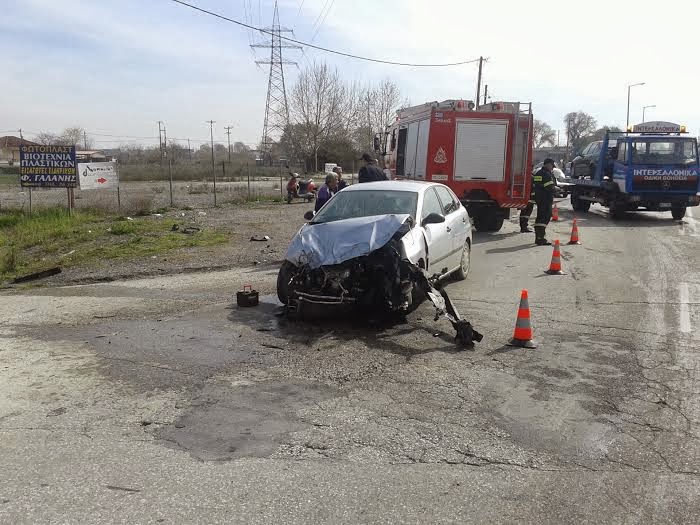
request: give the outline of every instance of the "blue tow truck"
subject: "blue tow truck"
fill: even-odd
[[[680,220],[685,216],[686,208],[700,205],[700,167],[698,156],[697,139],[687,136],[684,127],[674,123],[654,121],[635,125],[626,132],[606,132],[597,160],[590,162],[590,170],[571,173],[571,203],[574,211],[588,212],[592,203],[598,203],[609,209],[610,216],[614,219],[621,219],[627,211],[670,211],[674,220]]]

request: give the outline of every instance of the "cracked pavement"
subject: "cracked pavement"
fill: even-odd
[[[184,522],[319,523],[524,522],[693,523],[700,514],[700,249],[695,209],[682,225],[663,214],[634,214],[615,224],[596,206],[578,221],[583,246],[561,246],[566,276],[544,276],[552,249],[531,246],[531,235],[518,235],[514,221],[497,234],[476,234],[470,278],[446,288],[460,311],[486,337],[472,352],[456,349],[448,322],[433,322],[431,309],[425,304],[401,325],[370,324],[350,317],[303,324],[283,319],[273,296],[276,268],[240,269],[77,286],[2,291],[0,335],[0,522],[180,523]],[[537,350],[509,348],[521,288],[529,289]],[[249,282],[263,294],[259,308],[238,309],[233,293]],[[549,226],[550,236],[568,239],[571,210],[563,205],[561,222]],[[688,299],[678,292],[681,285],[688,287]]]

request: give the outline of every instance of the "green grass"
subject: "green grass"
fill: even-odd
[[[30,217],[20,212],[0,212],[0,281],[56,266],[67,267],[99,265],[103,262],[163,254],[177,249],[224,244],[229,238],[227,234],[207,230],[190,235],[170,231],[174,221],[140,218],[132,221],[103,214],[96,211],[76,211],[70,216],[62,209],[47,209],[36,212]]]

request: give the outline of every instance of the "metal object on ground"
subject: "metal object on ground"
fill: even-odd
[[[243,290],[237,292],[236,296],[237,302],[238,307],[251,307],[259,305],[259,291],[253,290],[251,285],[244,285]]]

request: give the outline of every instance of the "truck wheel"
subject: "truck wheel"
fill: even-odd
[[[589,210],[591,205],[591,201],[585,200],[580,198],[578,194],[572,192],[571,197],[571,202],[573,210],[579,212],[587,213]]]
[[[277,294],[280,302],[286,305],[289,301],[289,283],[292,277],[292,272],[296,267],[290,262],[285,260],[282,265],[278,273],[277,282]]]
[[[610,217],[614,220],[619,220],[624,218],[626,210],[625,204],[619,201],[612,200],[609,204],[609,211]]]
[[[686,207],[684,206],[680,206],[678,207],[672,207],[671,213],[674,220],[682,220],[686,213]]]
[[[480,232],[496,232],[500,230],[504,222],[504,218],[491,213],[481,213],[473,216],[473,224],[475,229]]]

